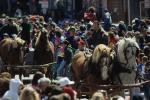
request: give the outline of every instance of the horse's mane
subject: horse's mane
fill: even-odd
[[[104,44],[100,44],[97,46],[96,47],[94,50],[92,57],[92,63],[96,63],[97,64],[100,56],[104,53],[108,54],[109,52],[110,54],[111,49],[105,45]]]
[[[41,34],[43,33],[39,32],[36,40],[35,45],[36,47],[40,42]]]
[[[138,48],[139,48],[139,47],[135,39],[133,38],[124,38],[120,40],[119,40],[117,44],[118,45],[117,50],[117,54],[118,60],[122,63],[127,63],[125,59],[124,51],[125,49],[128,45],[129,44],[130,44]]]
[[[37,48],[44,49],[48,49],[49,47],[49,45],[51,45],[49,40],[47,39],[49,38],[44,38],[44,35],[46,35],[42,32],[41,31],[38,35],[37,39],[35,43],[35,47]]]

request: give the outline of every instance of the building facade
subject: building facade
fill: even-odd
[[[90,6],[95,6],[97,10],[97,12],[99,15],[103,14],[104,9],[108,9],[111,12],[112,18],[114,22],[119,22],[117,21],[123,20],[128,23],[130,24],[133,19],[136,18],[150,18],[150,0],[83,0],[83,8],[87,8],[86,9]]]
[[[99,19],[100,20],[102,19],[103,13],[105,9],[107,9],[111,12],[112,18],[114,22],[119,22],[117,21],[123,20],[126,22],[131,23],[131,20],[135,18],[135,17],[142,18],[150,18],[150,0],[0,0],[0,13],[15,12],[15,8],[16,9],[14,5],[18,3],[15,2],[17,2],[25,6],[21,6],[21,9],[24,11],[28,12],[27,8],[28,8],[29,5],[31,15],[32,14],[34,14],[33,12],[37,11],[37,13],[39,13],[42,7],[42,11],[45,13],[46,13],[48,9],[49,12],[56,12],[54,13],[61,11],[64,15],[65,16],[71,18],[81,18],[83,17],[83,13],[90,7],[93,6],[96,8],[96,12]]]

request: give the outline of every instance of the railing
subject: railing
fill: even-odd
[[[12,76],[13,77],[17,74],[19,74],[20,79],[21,79],[21,75],[25,73],[27,76],[31,73],[37,71],[41,71],[41,69],[43,73],[47,75],[47,77],[51,78],[52,80],[53,76],[53,70],[51,69],[53,69],[52,65],[56,64],[56,62],[52,62],[50,63],[39,65],[2,65],[1,70],[1,72],[6,71],[8,71]]]

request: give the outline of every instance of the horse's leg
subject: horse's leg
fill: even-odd
[[[89,89],[89,93],[88,93],[90,97],[98,90],[100,89],[98,87],[97,89],[96,85],[99,85],[97,83],[97,79],[95,78],[98,78],[91,75],[89,75],[86,79],[86,83],[90,85],[93,85],[88,87]],[[95,87],[93,86],[94,85],[95,85]]]

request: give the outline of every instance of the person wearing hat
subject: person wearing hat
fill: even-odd
[[[70,95],[71,99],[72,100],[76,100],[77,92],[71,87],[75,84],[74,81],[69,80],[69,78],[67,77],[62,77],[64,78],[60,78],[58,81],[58,85],[62,88],[63,88],[64,93],[66,93]]]
[[[84,52],[87,54],[91,54],[91,51],[87,48],[86,41],[84,41],[84,40],[80,38],[80,40],[78,42],[78,48],[75,53],[75,54],[79,52],[79,51],[83,51]]]
[[[73,50],[69,42],[70,41],[65,40],[63,44],[64,44],[64,57],[60,64],[60,65],[57,70],[57,77],[62,76],[62,74],[67,74],[62,72],[63,71],[66,66],[67,68],[70,63],[73,55]]]

